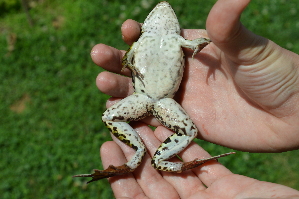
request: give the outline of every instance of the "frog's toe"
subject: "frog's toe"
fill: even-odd
[[[209,161],[213,160],[217,160],[219,158],[227,156],[233,154],[235,154],[235,152],[231,152],[227,153],[216,156],[209,158],[204,159],[200,159],[196,158],[195,160],[188,162],[183,163],[182,167],[180,171],[178,171],[178,173],[191,169],[195,168]]]
[[[95,169],[93,174],[81,174],[73,176],[74,177],[92,177],[92,180],[88,181],[87,183],[88,183],[99,180],[105,178],[107,178],[112,177],[117,175],[121,175],[133,172],[135,170],[130,168],[125,164],[124,165],[115,167],[116,166],[111,165],[106,169],[105,170],[101,170]]]

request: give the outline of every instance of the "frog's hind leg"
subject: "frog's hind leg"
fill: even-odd
[[[205,159],[196,159],[192,161],[188,162],[171,162],[166,160],[176,155],[185,149],[196,136],[197,136],[198,130],[195,125],[185,111],[177,102],[170,98],[166,98],[160,100],[154,104],[154,108],[153,115],[159,120],[161,124],[170,129],[174,131],[175,133],[166,139],[160,146],[155,153],[152,160],[152,166],[156,169],[164,171],[177,172],[179,173],[186,170],[194,168],[208,161],[232,154],[233,153],[229,153],[220,155]]]
[[[149,114],[148,109],[152,105],[152,100],[144,95],[134,94],[122,100],[111,107],[104,112],[102,119],[113,135],[126,144],[136,150],[136,152],[132,158],[125,164],[120,166],[116,166],[110,165],[107,169],[103,170],[94,170],[94,174],[87,174],[77,175],[74,177],[91,177],[93,178],[90,182],[105,178],[111,177],[116,175],[120,175],[132,172],[138,167],[146,151],[145,147],[141,139],[135,130],[126,122],[131,121],[138,120],[143,118]]]

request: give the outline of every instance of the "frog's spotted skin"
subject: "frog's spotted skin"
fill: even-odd
[[[181,47],[192,48],[194,51],[193,55],[210,43],[210,39],[201,38],[190,41],[180,36],[180,29],[178,20],[171,6],[166,2],[161,2],[152,10],[146,19],[142,27],[142,34],[137,42],[134,43],[130,49],[125,55],[122,62],[123,68],[128,67],[132,72],[135,93],[125,98],[108,109],[103,114],[102,119],[113,134],[120,140],[137,151],[135,155],[125,164],[121,166],[115,166],[111,165],[105,170],[95,170],[95,173],[78,175],[75,177],[92,177],[93,179],[89,182],[134,171],[140,163],[146,151],[145,147],[136,131],[126,122],[131,121],[136,121],[152,114],[164,126],[174,131],[174,134],[165,140],[157,150],[154,155],[152,161],[152,166],[159,170],[175,172],[181,172],[198,166],[208,161],[228,155],[233,153],[224,154],[210,158],[200,160],[196,159],[190,162],[170,162],[166,160],[176,155],[186,148],[193,139],[197,136],[198,130],[186,112],[173,98],[179,87],[183,75],[184,63],[184,55]]]

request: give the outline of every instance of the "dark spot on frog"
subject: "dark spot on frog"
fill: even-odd
[[[183,136],[185,134],[177,133],[177,136]]]
[[[168,93],[167,93],[162,97],[164,98],[168,96]]]
[[[161,150],[163,151],[168,150],[170,149],[167,147],[163,147]]]
[[[178,126],[172,126],[171,129],[176,132],[177,135],[180,136],[188,134],[187,133],[185,128],[182,128]]]
[[[112,119],[112,121],[119,120],[124,120],[124,117],[122,116],[114,116]]]
[[[161,152],[158,150],[157,150],[154,155],[154,156],[159,155],[161,155]]]
[[[187,122],[186,124],[183,120],[182,123],[186,126],[187,126]]]
[[[138,149],[138,147],[134,145],[131,145],[132,148],[137,151]]]
[[[169,136],[163,143],[166,144],[170,142],[171,142],[171,140]]]

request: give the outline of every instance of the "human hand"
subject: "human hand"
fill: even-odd
[[[199,199],[212,198],[227,198],[231,199],[246,198],[299,198],[299,192],[288,187],[272,183],[260,181],[247,177],[231,173],[228,169],[215,160],[207,162],[203,166],[181,173],[172,173],[155,170],[150,164],[151,158],[158,147],[172,132],[164,127],[160,126],[153,132],[148,126],[141,122],[134,122],[133,126],[143,140],[148,151],[139,167],[132,173],[125,175],[112,177],[108,179],[110,183],[116,198],[195,198]],[[121,165],[125,163],[134,155],[135,151],[114,137],[114,141],[110,141],[103,144],[101,148],[101,157],[105,169],[110,165]],[[191,143],[188,148],[178,155],[186,161],[192,161],[194,157],[203,158],[210,157],[208,153],[195,143]],[[174,158],[170,161],[178,161],[178,159]]]
[[[188,39],[194,39],[200,37],[209,37],[213,42],[206,47],[191,60],[192,51],[185,49],[186,61],[185,71],[180,89],[175,98],[187,112],[200,131],[198,138],[210,141],[214,143],[243,151],[260,152],[276,152],[299,148],[299,130],[298,82],[298,74],[299,56],[282,48],[270,41],[254,34],[245,29],[239,21],[239,16],[250,0],[239,1],[233,0],[219,0],[212,9],[207,20],[207,32],[203,30],[182,30],[182,35]],[[117,100],[133,93],[131,78],[125,77],[130,75],[130,70],[121,71],[121,59],[125,52],[99,43],[94,47],[91,54],[94,62],[110,72],[101,73],[97,78],[97,86],[103,92],[114,97],[108,101],[107,106],[111,106]],[[140,31],[140,24],[132,20],[127,20],[122,27],[123,40],[130,45],[139,38]],[[156,127],[161,124],[151,118],[144,121]],[[111,71],[125,76],[110,73]]]

